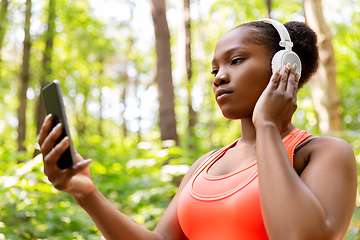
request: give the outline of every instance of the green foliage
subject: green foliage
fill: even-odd
[[[180,148],[176,146],[164,148],[159,140],[137,143],[130,139],[124,144],[117,144],[113,142],[106,146],[97,144],[101,142],[106,142],[102,137],[96,136],[89,140],[86,146],[79,147],[77,151],[86,153],[86,157],[94,159],[90,167],[93,181],[97,183],[97,188],[120,210],[134,221],[146,227],[153,229],[176,191],[179,179],[188,169],[194,158],[194,153],[187,154]],[[69,195],[58,191],[51,185],[42,171],[42,159],[41,154],[32,159],[20,164],[15,165],[13,162],[24,157],[16,154],[0,160],[5,164],[1,164],[0,191],[0,232],[8,239],[51,239],[73,239],[100,239],[101,235],[88,215],[81,209],[73,198]]]
[[[338,73],[337,78],[341,101],[339,110],[343,118],[343,122],[345,130],[342,137],[348,141],[352,146],[357,158],[357,162],[360,163],[360,142],[359,138],[360,116],[360,102],[359,98],[360,90],[360,80],[358,71],[360,67],[360,57],[359,44],[360,28],[356,23],[360,21],[360,6],[359,2],[351,2],[345,7],[351,10],[352,14],[345,17],[350,17],[351,22],[345,21],[341,24],[333,22],[330,23],[334,34],[333,37],[333,44],[336,58],[337,70]],[[358,187],[358,195],[356,207],[348,233],[345,239],[360,239],[360,191]],[[360,175],[360,167],[358,163],[358,176]]]

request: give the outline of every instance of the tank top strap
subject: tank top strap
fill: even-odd
[[[236,140],[220,149],[212,153],[208,158],[203,161],[200,165],[194,172],[192,176],[193,177],[197,175],[203,171],[205,169],[211,164],[212,164],[215,159],[217,159],[223,155],[227,150],[235,145],[239,140],[240,139],[236,139]]]
[[[295,128],[282,140],[285,147],[288,155],[290,159],[292,166],[293,164],[293,154],[294,150],[298,144],[299,145],[303,140],[313,135],[307,133],[306,131],[298,129],[299,128]],[[193,177],[199,174],[211,164],[213,163],[215,159],[217,159],[223,155],[227,150],[235,145],[239,140],[240,139],[236,139],[236,140],[220,149],[211,154],[208,158],[203,161],[200,165],[194,172],[192,176]]]
[[[304,130],[301,130],[297,128],[296,128],[292,130],[283,140],[284,145],[291,162],[292,166],[293,164],[293,154],[296,147],[302,142],[309,137],[313,135],[308,133]]]

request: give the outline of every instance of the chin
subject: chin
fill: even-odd
[[[252,111],[246,111],[240,110],[238,109],[237,111],[233,109],[232,109],[228,111],[224,109],[221,109],[222,113],[224,117],[230,120],[238,120],[248,118],[252,118]]]
[[[238,120],[242,118],[240,115],[240,114],[232,112],[230,112],[222,111],[223,116],[228,119],[231,120]]]

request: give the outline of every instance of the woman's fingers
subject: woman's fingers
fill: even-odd
[[[281,67],[278,67],[274,73],[273,74],[270,80],[270,82],[268,86],[269,87],[273,90],[274,90],[278,87],[280,79],[281,74],[280,76]]]
[[[39,134],[39,138],[38,142],[40,146],[42,145],[44,140],[51,130],[52,122],[52,114],[48,114],[44,120],[44,121]]]
[[[292,66],[288,63],[281,68],[279,74],[275,74],[272,78],[274,82],[273,87],[274,85],[275,89],[281,92],[285,93],[285,92],[293,96],[297,94],[298,88],[299,75],[296,73],[297,65],[295,64]],[[275,85],[278,84],[278,86]]]
[[[297,94],[298,86],[298,74],[296,72],[297,65],[295,64],[294,65],[291,69],[289,75],[288,82],[287,86],[286,91],[287,92],[293,96],[295,96]]]
[[[284,92],[285,91],[287,87],[288,79],[290,73],[291,67],[290,68],[290,63],[286,64],[286,65],[282,67],[280,75],[280,80],[279,84],[278,89],[279,90]]]
[[[61,136],[62,132],[62,124],[60,123],[58,123],[50,132],[45,139],[42,144],[41,146],[40,144],[41,151],[44,157],[45,156],[54,148],[54,147],[56,143]]]
[[[50,177],[59,172],[60,170],[57,165],[57,162],[62,154],[63,153],[64,153],[69,146],[69,142],[68,137],[65,137],[65,138],[61,140],[61,142],[54,147],[48,154],[44,155],[45,156],[44,159],[43,157],[45,174]]]
[[[92,160],[85,160],[76,152],[75,156],[76,158],[76,165],[70,168],[65,169],[61,169],[57,166],[57,162],[62,154],[69,148],[69,141],[68,137],[63,138],[59,143],[63,129],[62,125],[60,123],[52,129],[53,123],[52,115],[49,114],[45,119],[39,135],[39,140],[38,140],[43,156],[44,168],[44,172],[47,176],[50,182],[59,190],[65,191],[74,195],[82,196],[85,193],[91,192],[93,188],[88,167]]]

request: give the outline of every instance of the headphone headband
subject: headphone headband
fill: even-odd
[[[280,36],[281,41],[279,43],[280,46],[285,48],[285,50],[281,50],[275,53],[271,61],[271,66],[273,73],[279,67],[281,67],[289,63],[292,65],[296,63],[297,67],[296,72],[300,75],[301,75],[302,69],[301,61],[299,57],[296,53],[292,51],[293,44],[291,40],[290,36],[285,26],[279,22],[275,20],[271,19],[261,19],[257,21],[261,21],[264,22],[274,25],[272,26],[276,29]]]
[[[274,27],[278,32],[280,36],[281,40],[279,43],[279,45],[283,47],[287,50],[291,51],[292,49],[293,44],[291,41],[290,35],[289,34],[285,26],[281,23],[275,20],[266,18],[264,19],[257,20],[260,21],[265,22],[273,25]]]

